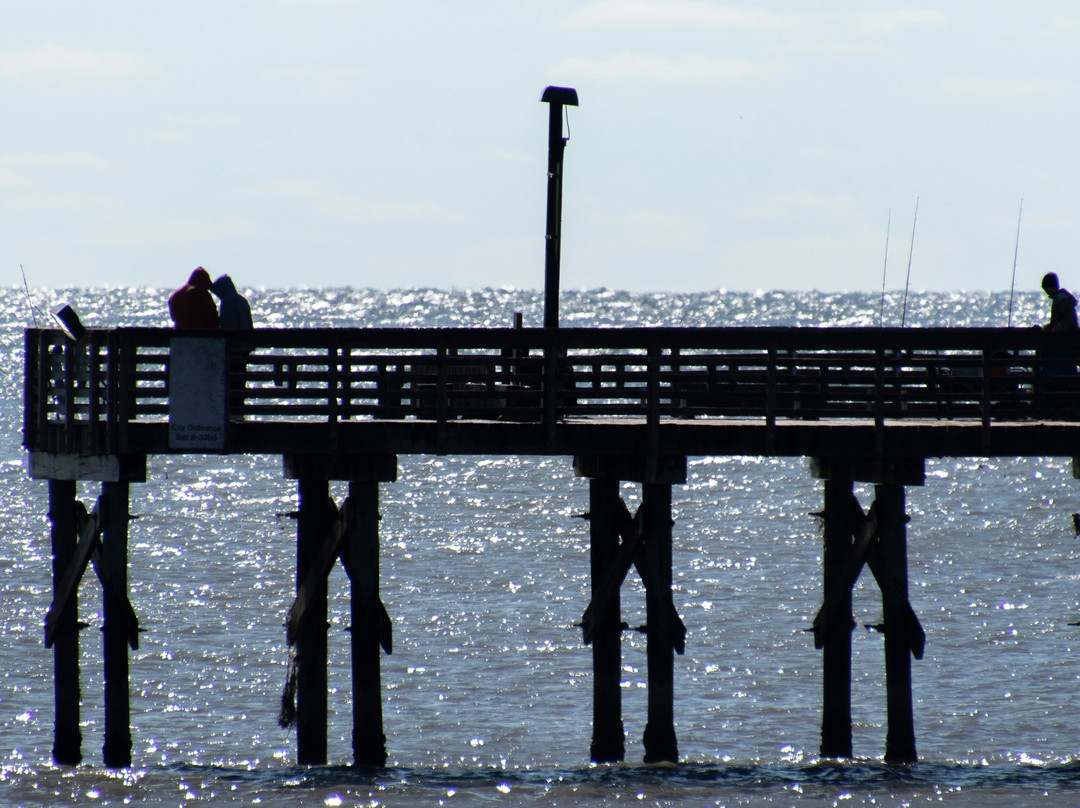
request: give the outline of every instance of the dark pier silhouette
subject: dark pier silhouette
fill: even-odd
[[[48,481],[53,553],[53,602],[46,619],[45,644],[55,652],[55,761],[80,763],[78,587],[91,564],[102,585],[104,608],[105,766],[131,764],[128,652],[139,644],[138,605],[129,599],[128,533],[130,484],[146,480],[146,457],[157,454],[248,453],[281,454],[285,476],[297,482],[296,600],[287,618],[286,637],[295,651],[295,714],[299,763],[327,762],[327,573],[340,558],[350,579],[354,763],[379,766],[387,760],[379,654],[392,652],[391,620],[379,596],[379,487],[396,481],[399,454],[556,455],[573,458],[573,473],[590,480],[591,592],[582,620],[583,639],[593,650],[593,761],[622,761],[624,742],[620,688],[620,586],[633,567],[646,585],[648,710],[644,741],[646,762],[676,762],[674,655],[684,650],[686,629],[672,602],[672,486],[686,482],[687,457],[734,455],[807,457],[811,474],[823,481],[824,575],[811,640],[823,651],[822,756],[851,757],[851,589],[866,566],[882,591],[888,726],[886,761],[916,761],[911,660],[921,658],[926,636],[908,596],[906,486],[924,484],[925,458],[952,456],[1080,456],[1080,388],[1070,336],[1029,329],[674,328],[544,329],[259,329],[245,333],[133,328],[26,331],[24,437],[30,477]],[[642,484],[641,508],[632,514],[618,494],[623,480]],[[89,508],[76,499],[76,481],[100,481],[102,494]],[[874,500],[865,511],[852,492],[855,481],[874,484]],[[329,498],[330,480],[349,481],[349,497],[340,505]]]

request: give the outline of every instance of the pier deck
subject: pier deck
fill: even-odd
[[[883,597],[888,723],[886,761],[916,761],[910,659],[922,657],[926,636],[908,599],[905,486],[924,484],[924,459],[949,456],[1063,456],[1080,457],[1080,382],[1076,336],[1029,329],[673,328],[576,329],[259,329],[240,333],[117,328],[88,330],[76,338],[56,329],[26,331],[24,433],[31,477],[49,480],[54,596],[46,622],[46,645],[55,648],[55,759],[62,764],[81,761],[77,587],[91,561],[103,586],[106,766],[130,766],[128,649],[138,645],[138,617],[128,597],[128,484],[145,480],[148,454],[281,453],[286,476],[298,482],[296,599],[288,616],[286,637],[296,653],[292,691],[283,701],[295,714],[299,763],[326,763],[327,574],[339,558],[350,577],[354,763],[385,764],[379,653],[392,651],[391,621],[379,597],[378,485],[396,480],[399,454],[567,455],[590,484],[591,600],[582,619],[584,641],[593,646],[593,761],[624,759],[620,682],[620,587],[632,568],[641,576],[646,592],[649,715],[644,736],[645,762],[677,762],[672,653],[683,653],[686,631],[672,601],[671,486],[686,482],[686,457],[707,455],[806,456],[823,484],[823,603],[813,623],[813,644],[824,651],[822,757],[851,757],[851,593],[863,567],[871,570]],[[78,480],[101,481],[103,492],[91,509],[76,499]],[[620,496],[621,481],[642,484],[641,507],[632,515]],[[853,494],[854,481],[874,483],[874,503],[865,513]],[[329,480],[349,480],[349,496],[340,507],[329,498]]]

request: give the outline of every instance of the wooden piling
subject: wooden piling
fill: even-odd
[[[875,507],[877,511],[880,537],[881,575],[879,582],[882,591],[884,630],[887,706],[887,731],[885,757],[886,763],[912,763],[917,761],[913,715],[911,661],[913,624],[908,596],[905,499],[904,486],[899,484],[880,484],[875,487]]]
[[[101,572],[103,585],[104,691],[105,720],[103,754],[105,767],[122,768],[131,766],[131,749],[128,640],[129,636],[128,561],[129,487],[127,482],[106,482],[101,485],[105,524],[101,554]]]
[[[327,595],[327,582],[323,579],[310,590],[307,616],[296,641],[297,706],[297,762],[302,765],[321,765],[327,763],[327,658],[328,654]],[[297,589],[298,593],[310,569],[315,565],[332,520],[329,508],[329,482],[323,477],[308,476],[298,479],[299,514],[297,522]]]
[[[848,480],[824,480],[824,614],[828,615],[822,634],[823,652],[823,699],[820,756],[824,757],[847,758],[852,756],[851,689],[851,661],[853,616],[851,582],[846,580],[852,551],[851,503],[854,497],[852,481]]]
[[[54,629],[54,699],[55,703],[53,761],[59,765],[77,765],[82,761],[80,721],[80,692],[79,640],[77,602],[74,593]],[[59,595],[65,573],[77,546],[76,527],[76,482],[72,480],[53,480],[49,481],[49,509],[53,563],[53,580],[54,602]]]
[[[619,592],[617,588],[596,611],[595,628],[591,636],[593,656],[593,734],[590,752],[591,760],[598,763],[621,762],[625,756],[625,735],[622,718],[621,687],[621,624]],[[592,604],[602,603],[601,593],[612,564],[616,564],[619,548],[617,517],[621,503],[619,497],[619,480],[610,478],[590,478],[590,552]]]
[[[905,485],[924,485],[925,477],[924,461],[919,458],[879,458],[813,457],[810,464],[812,476],[825,479],[826,501],[826,602],[814,623],[816,645],[825,649],[825,683],[821,755],[826,756],[850,756],[850,638],[844,653],[830,647],[843,632],[837,616],[845,611],[850,622],[850,592],[864,564],[871,569],[882,595],[884,618],[887,713],[886,762],[908,763],[917,761],[913,720],[911,655],[921,659],[926,637],[908,599],[905,497]],[[864,515],[852,493],[851,480],[875,483],[875,501],[868,515]],[[835,547],[848,559],[844,562],[830,554]]]
[[[354,764],[362,766],[382,766],[387,758],[383,721],[379,646],[389,654],[392,650],[391,623],[379,595],[378,523],[379,519],[379,483],[397,480],[397,455],[375,453],[363,455],[284,455],[285,477],[297,480],[300,500],[297,541],[297,601],[291,610],[288,636],[296,648],[296,704],[298,763],[312,765],[327,763],[327,576],[339,554],[351,581],[351,669],[353,680],[353,738]],[[329,495],[329,480],[349,480],[349,494],[341,516]]]
[[[643,506],[645,510],[645,564],[649,572],[646,584],[648,692],[648,719],[643,738],[645,763],[678,762],[678,752],[674,724],[674,647],[675,643],[672,596],[672,541],[671,488],[669,484],[645,483],[643,487]]]
[[[380,643],[385,640],[389,652],[388,638],[383,638],[382,619],[384,614],[379,595],[379,483],[375,481],[351,481],[346,509],[347,543],[351,581],[351,657],[353,693],[353,742],[354,764],[360,766],[384,766],[387,760],[386,741],[383,725],[380,661]]]

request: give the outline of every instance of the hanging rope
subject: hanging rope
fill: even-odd
[[[281,729],[287,729],[296,725],[297,719],[296,694],[297,688],[297,670],[296,653],[293,648],[289,648],[286,683],[282,693],[280,710],[278,722]]]

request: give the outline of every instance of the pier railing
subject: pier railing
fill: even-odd
[[[710,328],[540,329],[258,329],[248,332],[181,332],[170,329],[89,329],[78,342],[51,328],[26,330],[24,446],[33,451],[121,452],[129,427],[169,421],[177,381],[169,368],[176,346],[195,340],[220,347],[221,367],[206,372],[221,375],[227,421],[249,424],[341,423],[372,419],[444,423],[467,420],[544,423],[577,419],[640,419],[653,425],[665,419],[802,419],[943,420],[993,422],[1028,420],[1076,421],[1080,415],[1079,339],[1032,329]]]

